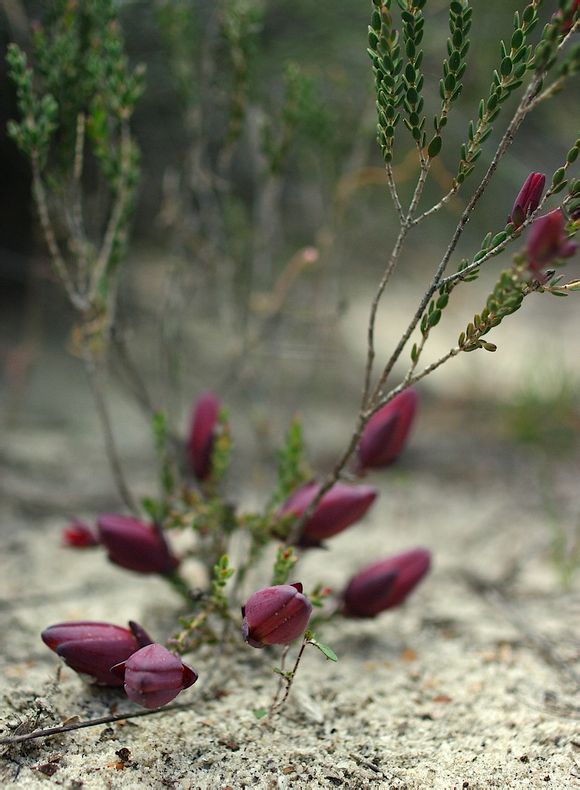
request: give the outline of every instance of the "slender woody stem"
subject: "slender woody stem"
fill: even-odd
[[[72,305],[79,310],[85,310],[87,306],[85,299],[79,294],[68,268],[58,243],[48,208],[48,202],[37,156],[33,155],[31,160],[33,181],[33,193],[39,216],[42,229],[54,268]]]
[[[382,391],[388,377],[428,305],[429,301],[441,284],[444,272],[476,205],[486,189],[502,158],[510,146],[521,124],[529,111],[544,76],[544,72],[537,72],[526,90],[485,174],[461,216],[445,254],[439,264],[432,282],[421,300],[416,312],[388,361],[374,390],[370,395],[370,384],[375,353],[374,344],[374,329],[379,303],[388,281],[398,262],[405,239],[411,226],[412,215],[408,214],[406,222],[402,224],[394,247],[372,303],[367,336],[368,348],[362,401],[353,432],[345,450],[302,515],[295,523],[287,539],[288,545],[295,541],[323,497],[339,479],[342,472],[355,451],[365,426],[376,411],[385,405],[404,389],[424,378],[449,359],[459,353],[460,349],[451,349],[448,353],[416,375],[404,380],[400,385],[384,396]],[[417,205],[427,175],[424,160],[422,160],[420,176],[410,208]]]
[[[271,715],[279,710],[285,703],[288,697],[305,649],[309,641],[304,637],[298,654],[292,670],[288,673],[280,676],[282,681],[285,685],[284,693],[281,699],[275,699],[270,708],[269,714]]]
[[[538,73],[533,79],[526,91],[507,129],[485,174],[461,216],[445,253],[439,264],[431,285],[423,296],[416,312],[387,363],[376,387],[371,397],[371,403],[380,398],[382,390],[387,379],[434,293],[439,288],[444,273],[450,259],[477,203],[483,194],[496,170],[499,163],[511,144],[529,109],[531,103],[541,82],[544,73]]]
[[[399,218],[401,225],[405,224],[405,214],[400,201],[393,172],[392,166],[389,162],[386,166],[387,181],[392,200]]]
[[[132,145],[128,123],[124,121],[121,128],[121,154],[119,184],[115,201],[110,215],[102,245],[92,273],[89,296],[92,300],[95,296],[101,280],[108,268],[115,243],[118,237],[130,199],[131,191],[129,183]]]
[[[110,414],[102,383],[102,373],[100,364],[90,349],[85,346],[83,353],[83,359],[95,400],[95,404],[103,432],[106,452],[118,493],[125,505],[133,514],[137,515],[139,510],[131,493],[125,478],[114,436]]]

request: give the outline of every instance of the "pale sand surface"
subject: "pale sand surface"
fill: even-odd
[[[240,645],[239,662],[227,662],[216,671],[217,698],[204,699],[204,683],[213,663],[203,657],[191,658],[202,679],[178,698],[192,709],[82,730],[9,748],[0,764],[0,781],[5,787],[134,788],[361,788],[468,790],[580,787],[580,701],[573,673],[578,673],[580,608],[579,577],[572,590],[564,591],[548,552],[554,523],[571,534],[580,519],[579,455],[549,459],[502,443],[475,407],[439,405],[437,387],[427,400],[410,448],[397,469],[370,477],[382,494],[368,519],[333,540],[329,552],[310,552],[298,575],[308,588],[321,578],[339,589],[352,572],[376,557],[421,544],[433,549],[434,571],[405,607],[364,623],[339,621],[319,634],[340,655],[338,664],[327,662],[316,652],[307,655],[286,709],[273,723],[255,721],[251,709],[268,704],[275,684],[275,656]],[[159,580],[125,573],[109,565],[98,552],[71,555],[58,546],[66,514],[92,515],[115,505],[100,445],[92,432],[20,419],[19,426],[4,434],[0,456],[0,600],[2,736],[40,710],[39,726],[52,726],[76,715],[84,719],[137,709],[115,692],[92,692],[66,667],[57,675],[58,659],[41,644],[38,634],[47,624],[68,619],[139,620],[161,640],[169,634],[179,602]],[[124,451],[141,494],[146,492],[148,439],[136,431],[137,421],[121,406]],[[343,417],[326,414],[308,424],[310,444],[336,450],[341,443],[328,437],[345,429]],[[475,590],[461,574],[468,571],[487,582],[500,582],[516,563],[520,566],[504,596]],[[251,491],[238,487],[242,504],[251,505],[266,494],[250,469]],[[555,516],[546,502],[547,489],[559,504]],[[468,391],[472,373],[464,373],[463,388]]]

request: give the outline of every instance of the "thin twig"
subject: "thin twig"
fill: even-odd
[[[74,250],[77,259],[78,279],[81,288],[87,289],[88,282],[88,274],[89,264],[87,252],[88,245],[84,227],[82,192],[82,178],[84,163],[84,154],[86,127],[86,115],[81,111],[77,116],[74,158],[72,178],[71,221],[69,225],[75,246]]]
[[[406,223],[401,225],[398,235],[387,265],[372,301],[367,332],[367,357],[366,362],[363,392],[361,402],[361,409],[364,409],[368,403],[375,355],[375,335],[376,317],[381,298],[392,273],[396,266],[407,235],[410,227]]]
[[[124,120],[121,126],[121,150],[119,184],[116,190],[116,198],[109,219],[99,254],[93,268],[89,292],[89,298],[93,299],[97,292],[100,283],[109,265],[114,246],[130,199],[131,191],[129,187],[129,175],[132,151],[132,143],[128,123]]]
[[[411,225],[415,225],[418,224],[428,217],[437,212],[449,202],[459,190],[459,185],[455,184],[438,202],[430,208],[411,220]]]
[[[279,666],[280,673],[278,676],[278,682],[276,691],[274,695],[271,710],[272,710],[282,691],[283,686],[284,682],[284,677],[283,673],[285,669],[285,664],[291,645],[290,643],[284,646],[281,656],[280,661],[280,668]]]
[[[190,709],[200,701],[196,700],[195,702],[187,703],[179,703],[169,706],[152,710],[144,710],[105,716],[93,719],[33,731],[25,734],[0,738],[0,746],[11,745],[35,739],[53,736],[80,729],[153,715],[165,713],[170,713]]]
[[[429,161],[425,159],[421,151],[419,151],[420,159],[420,172],[408,210],[405,215],[399,203],[400,230],[386,267],[372,302],[369,320],[367,338],[367,359],[366,363],[363,393],[361,401],[361,410],[365,409],[372,403],[373,399],[369,399],[371,380],[375,354],[374,338],[377,312],[383,293],[398,263],[405,240],[411,226],[411,221],[420,199],[425,185],[429,170]],[[389,170],[387,166],[387,176],[389,176]]]
[[[288,673],[282,676],[281,679],[285,685],[285,689],[284,694],[281,699],[277,699],[278,694],[274,699],[270,708],[269,713],[271,715],[280,709],[286,701],[288,697],[297,671],[305,649],[309,641],[305,637],[302,643],[292,670]]]
[[[53,265],[71,303],[76,309],[83,311],[87,309],[87,302],[78,292],[58,243],[48,208],[48,202],[37,156],[33,155],[31,160],[33,181],[33,192],[43,232]]]
[[[301,516],[294,524],[287,539],[289,544],[295,541],[322,498],[335,484],[356,449],[364,428],[373,414],[407,386],[420,380],[460,351],[454,349],[424,369],[421,373],[411,377],[404,387],[404,382],[384,396],[382,391],[387,379],[410,337],[415,329],[435,291],[440,287],[444,272],[475,207],[484,192],[525,117],[541,83],[544,72],[536,74],[526,90],[485,174],[461,216],[451,240],[443,257],[439,264],[432,282],[420,302],[418,308],[387,363],[373,393],[369,394],[370,382],[374,357],[374,325],[379,302],[388,280],[398,261],[403,244],[410,227],[410,220],[401,227],[386,269],[372,304],[369,320],[367,358],[362,402],[351,437],[346,448],[310,503]]]
[[[420,148],[419,150],[420,164],[420,171],[419,176],[405,220],[406,224],[411,224],[412,219],[421,198],[430,168],[430,160],[425,158]]]
[[[445,253],[439,264],[431,285],[425,293],[413,318],[404,332],[386,365],[371,398],[371,403],[379,398],[385,383],[406,344],[419,321],[431,298],[440,285],[444,273],[450,259],[477,203],[483,194],[495,172],[502,158],[510,146],[528,111],[529,105],[535,96],[543,76],[543,72],[536,75],[528,87],[504,135],[486,172],[461,216]]]
[[[118,493],[126,506],[133,514],[137,515],[139,510],[127,484],[115,441],[109,409],[102,384],[100,363],[96,360],[92,351],[85,346],[83,353],[83,359],[88,375],[95,401],[96,408],[101,424],[104,436],[106,452]]]
[[[401,204],[396,185],[391,164],[387,163],[386,167],[387,181],[392,200],[399,218],[401,225],[405,224],[406,218]]]

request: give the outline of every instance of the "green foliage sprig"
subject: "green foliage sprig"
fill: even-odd
[[[52,261],[73,305],[91,318],[91,328],[109,330],[114,310],[116,272],[123,256],[139,172],[137,147],[130,133],[129,122],[143,90],[143,69],[129,67],[114,3],[110,0],[89,0],[77,9],[64,0],[57,0],[43,25],[33,36],[32,63],[18,45],[10,45],[7,56],[10,76],[16,87],[20,120],[9,122],[8,132],[31,162],[33,177],[34,195]],[[109,189],[109,216],[91,237],[83,210],[83,161],[91,154]]]
[[[403,105],[407,116],[403,121],[419,148],[424,149],[426,142],[424,103],[422,93],[424,82],[424,76],[422,72],[423,51],[420,46],[423,39],[425,22],[422,11],[427,0],[397,0],[401,13],[404,49],[406,60],[406,64],[402,71],[401,76],[403,88]]]
[[[439,154],[442,144],[441,132],[447,123],[449,113],[452,103],[458,99],[463,87],[461,81],[467,67],[466,58],[470,45],[469,33],[471,26],[472,9],[469,5],[468,0],[451,0],[449,8],[449,26],[451,35],[448,39],[447,44],[448,58],[443,61],[443,77],[440,82],[439,89],[441,104],[439,115],[434,117],[434,124],[435,134],[428,145],[428,155],[432,158]]]
[[[398,108],[404,100],[404,88],[401,75],[403,64],[398,32],[394,29],[390,10],[391,0],[374,0],[374,8],[369,29],[369,47],[368,52],[372,62],[375,79],[376,103],[378,116],[377,139],[386,163],[392,161],[395,130],[400,118]]]
[[[500,62],[498,68],[494,70],[488,98],[480,101],[477,119],[469,123],[468,140],[461,147],[461,156],[454,185],[459,186],[472,173],[481,154],[481,146],[493,131],[493,123],[499,115],[504,104],[511,94],[521,86],[526,71],[533,67],[532,48],[527,42],[530,33],[538,23],[538,14],[539,0],[533,0],[524,10],[521,16],[517,11],[514,16],[513,32],[508,46],[503,39],[500,43]]]

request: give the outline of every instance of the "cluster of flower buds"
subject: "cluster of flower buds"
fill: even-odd
[[[410,388],[404,390],[373,415],[364,429],[358,448],[359,471],[363,472],[368,469],[386,467],[392,464],[398,457],[408,439],[417,408],[417,394],[414,389]]]
[[[166,704],[197,681],[197,673],[162,645],[154,642],[138,624],[131,622],[128,629],[102,622],[70,622],[51,626],[42,633],[42,640],[75,671],[91,677],[100,685],[123,686],[129,699],[146,708],[156,708]],[[104,514],[97,519],[96,530],[79,520],[73,520],[63,534],[65,544],[76,549],[103,545],[112,563],[140,573],[172,574],[180,562],[172,553],[160,528],[131,517],[118,514]],[[352,578],[334,611],[350,617],[371,617],[402,602],[428,571],[431,556],[425,549],[417,549],[369,566]],[[242,608],[242,635],[247,644],[260,649],[268,645],[287,645],[305,633],[313,608],[300,583],[269,586],[254,592]],[[418,395],[411,389],[404,391],[376,413],[366,426],[358,447],[359,470],[388,466],[396,460],[407,440],[416,410]],[[374,502],[379,492],[372,486],[337,483],[323,495],[306,521],[296,542],[303,547],[316,546],[362,519]],[[211,460],[219,417],[219,400],[207,392],[198,401],[193,411],[191,429],[187,445],[190,465],[201,483],[212,475]],[[312,480],[296,489],[278,511],[278,519],[302,517],[320,493],[320,484]]]
[[[146,708],[155,708],[163,706],[176,697],[182,690],[191,686],[198,678],[197,673],[164,647],[154,642],[139,624],[130,621],[129,629],[103,622],[75,621],[52,625],[44,630],[41,636],[46,645],[61,657],[71,669],[90,678],[98,685],[116,687],[123,686],[128,697],[133,701]]]
[[[540,273],[543,268],[554,261],[570,257],[576,252],[577,245],[566,236],[565,227],[565,218],[562,210],[558,208],[539,218],[532,224],[528,237],[527,246],[527,255],[529,268],[535,273]]]
[[[350,486],[338,482],[323,496],[313,512],[304,525],[297,543],[303,547],[320,545],[322,541],[338,534],[362,518],[374,502],[378,493],[376,489],[365,485]],[[301,517],[320,491],[320,485],[315,482],[310,482],[298,488],[286,501],[277,514],[281,517],[290,516]]]
[[[301,583],[270,586],[252,594],[242,609],[242,632],[244,639],[249,645],[258,648],[276,644],[288,644],[302,635],[305,631],[312,612],[312,605],[303,592],[303,587]]]
[[[69,667],[79,673],[93,678],[98,685],[119,686],[123,683],[109,671],[113,666],[127,659],[138,650],[153,641],[137,623],[129,622],[129,629],[107,623],[87,621],[73,621],[50,626],[42,632],[41,637],[45,644],[60,656]]]
[[[220,403],[217,397],[210,391],[201,395],[194,406],[192,412],[190,429],[187,444],[187,451],[189,463],[197,479],[202,482],[208,479],[211,474],[211,463],[215,437],[220,411]]]
[[[117,514],[104,514],[97,519],[97,535],[89,526],[78,520],[74,520],[63,532],[64,545],[74,548],[84,548],[101,545],[106,549],[110,561],[119,566],[132,571],[145,574],[170,574],[177,568],[179,561],[172,553],[160,528],[154,524],[147,524],[135,518]]]
[[[417,548],[374,563],[362,569],[352,578],[343,593],[343,614],[348,617],[361,618],[373,617],[382,612],[400,605],[415,588],[428,572],[431,564],[431,554],[427,549]]]

